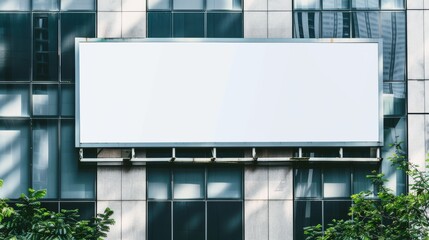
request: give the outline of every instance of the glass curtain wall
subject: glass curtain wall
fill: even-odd
[[[406,89],[405,85],[406,73],[406,23],[405,0],[294,0],[293,33],[295,38],[377,38],[382,39],[383,45],[383,96],[384,118],[384,138],[385,144],[382,150],[382,158],[387,159],[396,151],[389,144],[396,143],[401,143],[405,151],[407,146],[406,131]],[[326,219],[332,217],[324,209],[327,205],[322,201],[323,207],[312,202],[311,193],[318,190],[309,190],[305,198],[309,205],[302,209],[302,196],[296,194],[295,221],[303,224],[295,226],[296,239],[303,239],[302,233],[302,227],[317,221],[322,220],[326,223]],[[390,161],[383,161],[380,170],[385,174],[389,181],[387,185],[399,194],[405,191],[405,176],[390,165]],[[327,171],[322,169],[313,170],[325,172],[323,180],[342,179],[340,184],[327,183],[323,182],[324,187],[335,185],[336,190],[330,193],[325,191],[318,199],[324,199],[328,197],[338,197],[339,192],[349,188],[344,185],[350,181],[344,176],[330,172],[328,176],[332,174],[337,175],[326,178]],[[370,188],[370,184],[366,183],[363,179],[359,180],[355,178],[351,185],[354,193],[356,189],[363,190]],[[295,190],[302,191],[305,186],[295,185]],[[304,221],[298,217],[304,214],[308,218]],[[305,173],[297,173],[298,178]],[[348,208],[344,207],[342,211],[346,212]],[[309,212],[311,208],[315,211]],[[301,183],[307,186],[308,183]]]
[[[62,208],[77,208],[85,210],[84,215],[93,215],[95,211],[95,169],[79,164],[77,151],[74,147],[74,37],[95,37],[96,19],[96,0],[77,1],[73,0],[2,0],[0,4],[0,178],[5,180],[4,186],[0,191],[0,197],[6,197],[12,200],[16,199],[30,187],[37,189],[47,189],[46,201],[42,204],[53,211]]]

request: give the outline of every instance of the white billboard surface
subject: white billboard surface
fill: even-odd
[[[76,103],[77,147],[99,147],[128,146],[133,147],[156,146],[337,146],[377,146],[382,144],[382,122],[379,42],[372,40],[356,42],[336,40],[332,41],[305,41],[300,40],[278,41],[269,40],[247,41],[243,39],[236,41],[149,41],[105,41],[98,39],[79,39],[76,44],[77,84]]]

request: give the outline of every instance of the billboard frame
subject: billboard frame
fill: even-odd
[[[345,39],[330,38],[320,39],[254,39],[232,38],[140,38],[75,38],[75,147],[80,148],[116,148],[139,147],[379,147],[384,145],[383,112],[383,48],[382,39],[373,38]],[[318,142],[222,142],[182,142],[154,143],[85,143],[80,143],[80,93],[79,45],[81,43],[89,43],[92,42],[153,42],[157,43],[166,42],[197,42],[240,43],[326,43],[378,43],[378,87],[379,93],[378,110],[379,125],[378,141]]]

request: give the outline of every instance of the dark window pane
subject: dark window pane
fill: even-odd
[[[346,158],[365,158],[376,157],[372,155],[372,153],[371,148],[365,147],[346,147],[348,148],[343,148],[343,157]]]
[[[329,157],[334,158],[339,157],[339,148],[327,147],[315,147],[311,148],[303,148],[303,157]]]
[[[151,199],[171,199],[171,173],[169,169],[163,169],[149,168],[148,171],[147,179],[148,183],[148,198]]]
[[[61,198],[72,199],[95,199],[95,171],[91,166],[79,164],[78,149],[75,148],[75,129],[73,120],[63,120],[61,123],[60,153],[61,165]]]
[[[57,50],[58,46],[58,19],[57,14],[34,14],[33,21],[33,80],[46,81],[58,81],[58,54]]]
[[[350,36],[350,13],[334,12],[326,12],[322,13],[322,37],[329,38],[349,38]]]
[[[191,158],[208,158],[212,156],[211,149],[209,148],[176,148],[176,157]]]
[[[64,116],[74,116],[75,112],[75,85],[69,84],[62,84],[61,87],[61,115]]]
[[[172,149],[170,148],[146,148],[146,157],[149,158],[171,158],[172,156]],[[137,154],[137,151],[136,152]]]
[[[304,233],[304,227],[310,226],[314,226],[318,224],[322,224],[322,201],[295,201],[294,224],[295,229],[294,230],[295,240],[305,240]]]
[[[307,169],[303,168],[301,169],[295,169],[295,197],[300,198],[320,198],[321,196],[321,176],[320,169]]]
[[[350,7],[350,0],[323,0],[323,9],[349,9]]]
[[[31,40],[31,15],[26,13],[1,13],[0,16],[0,81],[30,81]]]
[[[175,169],[173,177],[173,184],[174,186],[173,191],[174,195],[174,199],[205,199],[205,171],[202,169]]]
[[[406,98],[405,89],[405,83],[400,82],[397,82],[393,83],[384,83],[383,86],[383,98],[384,102],[383,103],[384,115],[392,115],[401,116],[405,115]]]
[[[173,213],[173,240],[201,240],[205,239],[205,202],[174,202]]]
[[[171,240],[171,202],[148,202],[148,240]]]
[[[21,193],[27,193],[29,185],[29,179],[30,171],[29,173],[30,153],[29,151],[30,147],[30,123],[27,121],[16,121],[0,120],[0,179],[3,179],[5,183],[0,192],[0,197],[13,199],[19,197]]]
[[[77,209],[80,216],[80,218],[78,219],[84,220],[82,219],[88,220],[95,216],[95,203],[93,202],[61,202],[60,205],[60,209],[72,210]]]
[[[167,37],[167,38],[172,36],[172,17],[172,13],[170,12],[148,12],[148,37]]]
[[[208,240],[227,240],[242,239],[242,202],[207,202],[207,234]]]
[[[353,194],[355,194],[364,191],[369,191],[373,192],[375,190],[371,180],[366,176],[372,174],[372,171],[377,169],[376,166],[372,166],[374,167],[363,167],[357,168],[354,170],[353,177]]]
[[[216,157],[219,158],[243,158],[245,155],[245,149],[241,148],[217,148],[216,151]],[[259,153],[259,150],[258,151]]]
[[[383,41],[383,56],[384,80],[405,80],[405,63],[406,35],[405,16],[405,12],[382,12],[381,15],[382,35]]]
[[[44,208],[45,208],[50,211],[57,212],[59,211],[59,203],[57,202],[41,202],[41,207]]]
[[[173,16],[173,36],[176,37],[204,37],[204,13],[174,13]]]
[[[58,140],[58,124],[56,120],[35,120],[33,123],[33,151],[32,184],[33,189],[46,189],[47,193],[46,198],[57,198],[58,194],[58,150],[57,146]]]
[[[377,12],[355,12],[353,13],[352,14],[352,19],[353,21],[352,26],[353,38],[378,38],[380,37],[379,30],[379,13]]]
[[[294,15],[294,37],[297,38],[319,38],[320,36],[320,13],[316,12],[296,12]]]
[[[243,37],[243,22],[241,13],[207,13],[207,37],[226,38],[239,38]]]
[[[49,85],[43,84],[45,85],[33,85],[33,92],[32,96],[33,102],[33,115],[47,116],[58,115],[58,85]]]
[[[333,219],[340,220],[344,220],[349,219],[348,213],[351,206],[351,202],[349,201],[325,201],[324,204],[324,224],[325,228],[329,226],[328,225],[330,222],[331,224]]]
[[[212,169],[208,169],[207,174],[207,190],[208,198],[227,199],[242,199],[242,169],[226,168],[214,168]]]
[[[61,16],[61,49],[62,56],[61,61],[62,81],[75,81],[75,46],[75,37],[95,37],[95,14],[91,13],[62,13]]]
[[[352,8],[357,9],[379,9],[379,0],[351,0],[352,2]]]
[[[340,198],[338,197],[346,198],[350,198],[350,193],[351,175],[350,170],[346,168],[342,169],[334,168],[324,169],[323,182],[324,180],[323,187],[323,194],[324,198]]]

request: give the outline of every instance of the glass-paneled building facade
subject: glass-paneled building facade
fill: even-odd
[[[80,208],[83,217],[91,216],[107,207],[114,209],[116,222],[109,234],[109,239],[187,240],[202,239],[244,239],[249,240],[304,239],[303,227],[320,223],[324,227],[334,219],[345,219],[352,202],[349,195],[374,188],[366,177],[372,170],[383,172],[389,181],[387,185],[399,194],[407,191],[406,175],[393,168],[387,159],[395,152],[391,144],[401,142],[405,152],[410,152],[410,161],[422,162],[429,137],[426,130],[428,109],[425,105],[426,81],[429,77],[429,73],[426,69],[424,41],[429,40],[422,32],[429,23],[422,0],[404,0],[0,0],[0,178],[6,182],[0,190],[0,197],[6,197],[13,201],[29,188],[47,189],[48,194],[42,205],[52,210]],[[99,159],[97,164],[83,163],[75,143],[75,37],[124,38],[371,38],[383,39],[383,70],[384,147],[301,147],[281,148],[277,147],[251,148],[187,148],[83,149],[83,158]],[[109,158],[124,158],[120,163],[105,165],[102,160]],[[129,156],[145,159],[144,163],[129,161]],[[258,161],[258,158],[277,159],[275,163]],[[306,159],[306,161],[278,161],[292,158]],[[263,114],[263,109],[257,109],[258,114]],[[216,159],[228,159],[222,163]]]

